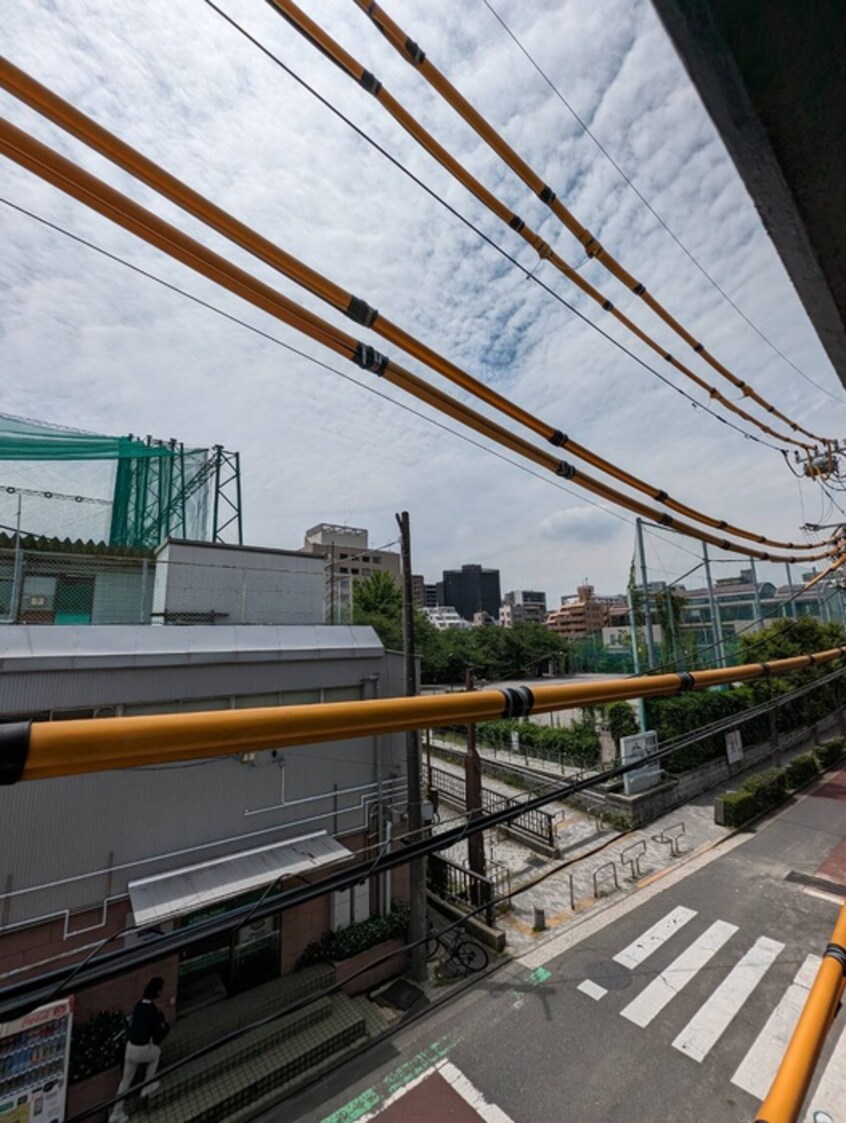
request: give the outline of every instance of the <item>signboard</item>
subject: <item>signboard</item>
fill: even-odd
[[[620,742],[621,760],[624,765],[648,756],[658,750],[658,736],[654,730],[623,737]],[[654,761],[623,775],[625,795],[635,794],[655,786],[660,782],[661,770],[660,762]]]
[[[728,763],[731,765],[742,762],[743,756],[743,748],[741,732],[738,728],[726,734],[726,752]]]
[[[64,1118],[70,1048],[73,997],[40,1007],[18,1020],[0,1025],[0,1119],[5,1123],[59,1123]]]

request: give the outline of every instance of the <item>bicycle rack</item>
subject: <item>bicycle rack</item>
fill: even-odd
[[[667,844],[670,849],[670,855],[678,858],[681,854],[680,841],[682,837],[686,835],[686,827],[684,821],[671,824],[666,827],[657,835],[652,837],[653,842]]]
[[[594,897],[599,898],[600,894],[597,882],[600,874],[603,874],[603,871],[610,871],[611,878],[614,883],[614,889],[619,891],[619,885],[616,868],[614,862],[606,862],[593,873]]]
[[[629,864],[630,870],[629,876],[632,881],[639,879],[642,873],[640,863],[647,849],[647,844],[645,839],[639,839],[623,849],[620,856],[620,861],[621,865]]]

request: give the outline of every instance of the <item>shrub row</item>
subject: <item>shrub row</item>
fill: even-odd
[[[307,945],[296,963],[296,970],[317,964],[346,959],[356,955],[392,938],[406,938],[410,914],[409,903],[396,899],[392,904],[391,911],[383,916],[374,916],[327,933]]]
[[[595,729],[585,725],[576,725],[565,728],[560,728],[543,725],[534,722],[503,719],[478,723],[476,729],[478,739],[486,744],[509,748],[512,731],[518,731],[520,739],[520,749],[528,755],[546,758],[556,758],[577,767],[587,767],[597,763],[600,755],[599,737]]]
[[[838,738],[815,747],[813,752],[798,755],[783,768],[771,768],[751,776],[742,785],[739,791],[725,793],[723,797],[724,822],[727,826],[738,827],[758,814],[776,806],[783,801],[789,791],[800,787],[840,759],[846,751],[846,739]]]

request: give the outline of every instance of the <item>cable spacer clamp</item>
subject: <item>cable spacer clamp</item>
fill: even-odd
[[[674,525],[674,520],[672,516],[666,513],[661,516],[658,524],[665,526],[670,526]]]
[[[370,72],[365,69],[359,79],[359,83],[363,89],[374,96],[378,97],[382,89],[382,83]]]
[[[695,680],[693,676],[690,672],[680,672],[678,676],[680,684],[679,689],[679,693],[689,692],[693,690],[695,686]]]
[[[21,778],[28,758],[30,742],[31,721],[0,724],[0,786],[16,784]]]
[[[567,435],[557,428],[549,438],[550,443],[557,447],[562,447],[566,445],[569,439]]]
[[[657,501],[662,502],[666,501],[668,497],[668,493],[662,489],[657,492],[653,497]]]
[[[769,678],[772,674],[772,670],[768,662],[760,662],[759,665],[761,669],[761,677]]]
[[[614,304],[609,300],[607,299],[603,301],[602,307],[604,311],[612,311],[614,308]]]
[[[545,184],[537,194],[543,203],[550,204],[555,201],[557,197],[553,190],[549,186]]]
[[[639,296],[643,295],[646,291],[645,285],[639,282],[632,290],[635,295]]]
[[[560,461],[558,466],[555,470],[555,474],[566,479],[572,479],[576,474],[576,468],[572,465],[565,461]]]
[[[355,296],[351,296],[349,304],[346,310],[346,315],[359,324],[369,328],[375,321],[378,315],[378,311],[367,304],[367,302],[360,298]]]
[[[824,957],[830,957],[836,959],[840,964],[844,975],[846,975],[846,949],[841,945],[833,943],[829,943],[826,948],[824,953]]]
[[[701,342],[697,342],[693,348],[695,353],[700,353],[704,350],[704,346]]]
[[[409,38],[407,38],[404,45],[407,52],[412,62],[416,65],[420,65],[424,62],[426,57],[425,53],[416,42]]]
[[[528,686],[521,686],[516,688],[506,688],[501,691],[503,695],[505,705],[502,715],[504,719],[513,718],[528,717],[532,711],[535,703],[534,694]]]
[[[388,357],[375,350],[372,346],[358,342],[352,360],[363,369],[371,371],[378,376],[382,376],[388,364]]]
[[[509,221],[509,226],[518,233],[522,231],[525,225],[525,222],[518,215],[514,214]]]

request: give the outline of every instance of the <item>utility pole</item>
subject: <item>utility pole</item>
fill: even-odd
[[[330,602],[329,623],[334,625],[335,621],[335,545],[334,542],[330,544]]]
[[[712,626],[712,633],[714,641],[716,657],[716,662],[719,667],[725,667],[726,663],[722,629],[718,603],[714,594],[707,543],[703,541],[703,559],[707,585]]]
[[[466,806],[469,821],[478,818],[482,812],[482,772],[481,763],[476,744],[475,725],[471,723],[466,728],[465,778]],[[486,872],[483,831],[468,837],[468,863],[471,871],[484,877]],[[469,693],[474,690],[472,667],[467,667],[465,673],[465,688]],[[478,883],[474,881],[472,887],[474,905],[483,904],[482,900],[478,897]]]
[[[649,671],[653,670],[657,665],[655,655],[651,610],[643,536],[642,519],[636,518],[636,538],[642,584],[646,639]]]
[[[427,920],[426,871],[425,857],[412,860],[409,865],[410,913],[409,933],[410,941],[414,946],[411,953],[411,975],[414,980],[421,981],[428,977],[426,953]],[[409,514],[405,511],[396,516],[400,531],[403,589],[403,634],[405,665],[405,696],[415,696],[417,692],[417,678],[414,645],[414,622]],[[406,758],[408,809],[408,832],[416,842],[419,838],[422,827],[421,800],[421,767],[419,734],[416,729],[406,732]]]
[[[762,612],[757,577],[757,573],[754,558],[750,558],[750,565],[752,577],[754,602],[756,618],[758,623],[758,628],[761,629],[764,627],[764,622]]]
[[[797,617],[797,608],[796,604],[793,600],[794,590],[790,565],[788,562],[785,562],[789,593],[790,598],[786,606],[786,615],[796,619]]]
[[[640,676],[641,670],[637,639],[637,632],[631,584],[627,590],[627,594],[633,661],[634,676]],[[647,730],[646,722],[645,701],[642,696],[637,699],[639,725],[641,734]]]

